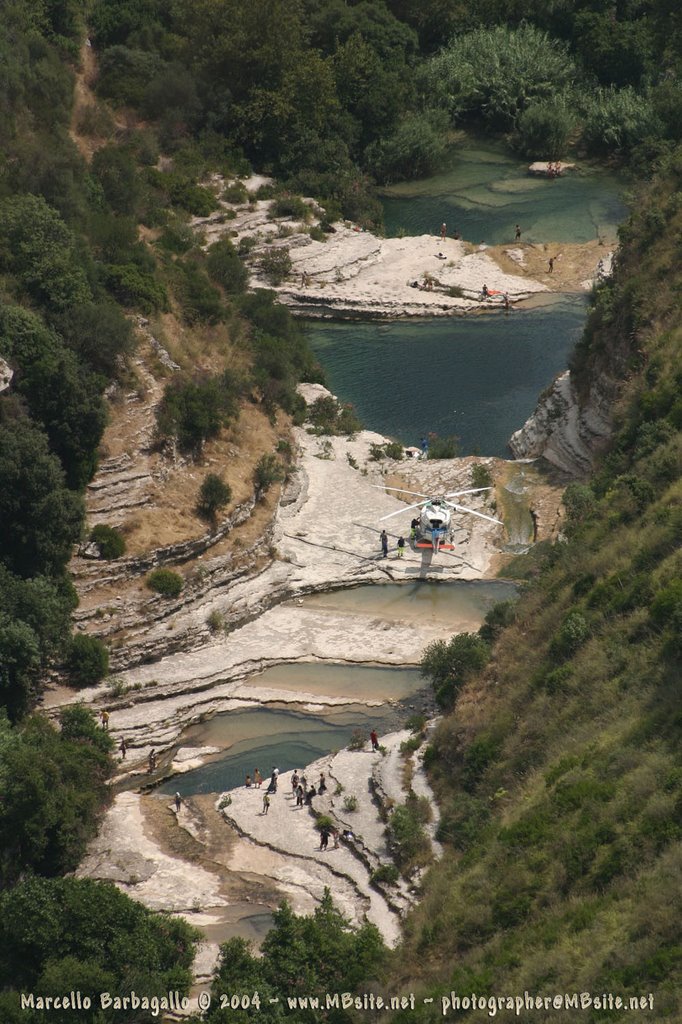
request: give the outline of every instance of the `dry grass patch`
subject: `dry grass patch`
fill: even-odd
[[[260,457],[264,454],[272,452],[281,433],[257,407],[247,405],[242,408],[239,421],[223,433],[220,437],[205,444],[201,464],[180,465],[169,473],[162,483],[154,483],[153,505],[137,511],[122,529],[126,537],[127,550],[130,555],[139,555],[155,548],[202,536],[208,531],[207,523],[194,511],[202,482],[208,473],[217,474],[231,488],[232,500],[225,512],[226,516],[237,505],[250,499],[253,493],[253,470]],[[260,514],[256,516],[258,529],[263,530],[272,513],[269,501],[265,509],[265,522]],[[244,547],[250,543],[240,534]],[[285,419],[282,415],[282,428],[286,427]]]

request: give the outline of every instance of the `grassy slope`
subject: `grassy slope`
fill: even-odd
[[[517,622],[500,636],[491,665],[464,691],[455,712],[442,722],[432,753],[432,773],[442,804],[446,857],[427,877],[424,901],[408,921],[405,943],[394,960],[391,987],[410,984],[418,991],[499,993],[584,991],[632,994],[654,992],[656,1020],[682,1020],[680,1004],[682,861],[682,779],[680,691],[682,600],[680,541],[682,534],[682,399],[679,244],[682,222],[679,200],[682,158],[676,158],[637,205],[637,213],[623,232],[624,245],[615,281],[601,296],[573,368],[584,391],[597,373],[611,373],[620,380],[615,444],[584,496],[588,510],[574,515],[568,542],[554,548],[519,607]],[[567,1020],[566,1011],[534,1011],[536,1021]],[[441,1017],[438,1005],[417,1012],[418,1020]],[[580,1020],[604,1019],[594,1010],[580,1013]]]

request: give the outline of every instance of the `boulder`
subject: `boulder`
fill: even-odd
[[[0,393],[1,393],[9,388],[14,374],[14,372],[8,364],[2,359],[0,359]]]
[[[530,175],[548,177],[551,175],[549,171],[550,166],[555,167],[559,176],[576,169],[575,163],[567,163],[559,161],[554,162],[542,161],[532,162],[528,169]]]

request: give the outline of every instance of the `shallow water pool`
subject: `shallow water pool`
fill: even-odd
[[[401,230],[410,235],[429,233],[437,235],[444,220],[450,237],[456,229],[464,239],[477,243],[502,244],[514,241],[516,223],[522,228],[522,240],[529,242],[586,242],[600,237],[606,241],[615,240],[617,228],[627,212],[621,197],[623,182],[612,173],[582,164],[577,171],[555,179],[533,177],[528,174],[528,161],[520,161],[500,144],[489,141],[468,140],[453,149],[451,166],[441,174],[414,182],[405,182],[386,190],[383,199],[387,235],[395,235]]]
[[[303,601],[304,606],[327,609],[336,613],[359,614],[391,621],[414,621],[420,618],[450,626],[453,631],[478,628],[482,623],[486,613],[494,604],[514,597],[518,591],[517,585],[508,581],[455,581],[442,584],[416,581],[404,584],[364,585],[343,590],[338,590],[307,596]]]
[[[324,713],[312,713],[290,708],[257,708],[223,713],[187,731],[183,737],[182,745],[209,745],[227,747],[226,751],[215,759],[192,771],[169,780],[157,790],[165,795],[179,792],[183,797],[201,793],[217,793],[242,786],[246,777],[258,767],[266,782],[274,764],[283,772],[303,767],[323,756],[347,746],[354,731],[360,729],[367,734],[375,727],[380,734],[398,729],[408,713],[404,710],[390,707],[373,708],[351,705]]]
[[[353,699],[400,700],[416,692],[424,684],[417,669],[316,662],[312,663],[287,663],[274,666],[257,675],[251,676],[246,682],[256,687],[286,691],[303,692],[320,696],[349,697],[349,704]]]

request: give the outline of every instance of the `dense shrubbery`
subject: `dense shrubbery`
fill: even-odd
[[[181,448],[196,452],[200,450],[203,442],[217,435],[222,427],[237,415],[237,400],[238,386],[230,374],[226,373],[219,377],[205,375],[189,381],[176,380],[167,386],[157,412],[157,431],[161,439],[175,438]]]
[[[225,238],[211,245],[208,253],[207,262],[207,267],[210,277],[225,290],[228,295],[240,294],[244,291],[248,280],[248,272],[231,242]]]
[[[116,529],[99,523],[91,532],[90,536],[90,540],[96,544],[99,548],[101,556],[106,559],[115,559],[121,557],[124,553],[126,549],[126,544],[123,535]]]
[[[92,1022],[105,1019],[99,1009],[101,992],[160,996],[176,989],[185,995],[191,984],[191,968],[197,932],[181,919],[156,914],[121,893],[113,884],[73,878],[59,879],[28,878],[0,898],[0,973],[13,987],[0,997],[4,1020],[13,1021],[26,1016],[26,1010],[19,1011],[19,990],[48,995],[76,990],[92,999],[93,1011],[77,1011],[82,1020]],[[123,1020],[152,1021],[152,1015],[138,1010],[123,1014]],[[47,1014],[55,1020],[66,1020],[58,1009]]]
[[[318,992],[354,991],[364,979],[375,977],[386,958],[386,950],[378,930],[373,924],[366,923],[359,929],[352,928],[335,907],[327,890],[320,904],[311,916],[297,916],[285,902],[274,915],[274,924],[262,943],[260,956],[254,956],[246,940],[237,937],[222,945],[220,962],[214,985],[214,994],[226,992],[258,992],[261,1003],[258,1015],[266,1024],[272,1024],[288,1017],[279,1004],[286,999]],[[315,1024],[319,1017],[318,1010],[296,1010],[295,1019],[302,1024]],[[225,1016],[214,997],[214,1007],[206,1016],[207,1024],[223,1024]],[[345,1009],[331,1010],[331,1018],[338,1024],[349,1024],[353,1016]],[[230,1019],[244,1024],[252,1019],[252,1012],[237,1009],[229,1012]]]
[[[428,459],[451,459],[456,458],[459,453],[459,438],[454,436],[443,437],[435,436],[429,436]]]
[[[232,495],[231,488],[217,474],[209,473],[204,479],[200,488],[196,507],[198,514],[212,522],[215,520],[216,514],[230,502]]]
[[[253,479],[257,500],[261,500],[273,484],[282,481],[285,476],[285,468],[279,459],[273,454],[265,454],[259,460],[254,470]]]
[[[449,123],[445,111],[433,109],[423,113],[406,115],[388,138],[375,141],[366,151],[365,158],[369,170],[382,183],[427,176],[438,170],[449,148]]]
[[[490,657],[490,647],[483,638],[475,634],[461,633],[448,641],[434,641],[425,648],[420,664],[421,675],[429,678],[434,688],[438,703],[443,707],[450,707],[456,702],[458,694],[466,681],[475,671],[483,667]]]
[[[97,727],[91,712],[77,706],[63,710],[61,717],[62,734],[42,717],[31,716],[20,726],[12,728],[0,716],[0,776],[3,780],[3,799],[0,805],[0,880],[3,888],[14,883],[27,871],[53,876],[74,870],[84,854],[86,842],[94,835],[99,814],[109,798],[106,780],[112,768],[110,753],[113,743],[105,732]],[[7,945],[3,942],[0,946],[7,952]]]
[[[81,687],[92,686],[102,679],[108,672],[109,660],[107,648],[99,639],[83,634],[76,634],[70,642],[66,661],[66,666],[70,681],[74,686]]]
[[[521,113],[516,122],[516,132],[513,140],[515,148],[526,157],[535,160],[557,160],[564,156],[568,148],[570,138],[577,124],[575,113],[565,97],[552,98],[531,104]]]
[[[502,25],[483,29],[456,38],[430,62],[426,69],[424,87],[432,101],[438,101],[455,120],[481,116],[491,127],[506,129],[514,127],[520,114],[534,102],[549,99],[569,86],[577,76],[576,68],[565,47],[531,25],[523,25],[514,30]]]
[[[343,405],[337,402],[332,395],[318,397],[309,408],[307,415],[308,419],[314,427],[317,434],[330,434],[351,435],[360,430],[362,426],[353,409],[352,405],[347,404]]]
[[[155,592],[165,597],[173,598],[178,597],[182,590],[184,582],[183,577],[178,573],[172,570],[165,568],[158,568],[150,573],[146,580],[146,586]]]
[[[292,268],[292,263],[288,248],[283,247],[279,248],[269,248],[259,259],[258,264],[261,270],[269,282],[274,285],[282,284],[290,275]]]
[[[407,876],[414,868],[423,866],[430,859],[431,851],[430,841],[423,827],[424,818],[416,799],[396,807],[391,814],[386,830],[389,846],[397,866]]]
[[[584,143],[589,152],[595,154],[615,153],[626,156],[647,140],[659,138],[663,128],[656,118],[653,106],[650,100],[629,87],[622,89],[603,89],[591,96],[587,108],[582,137]]]

